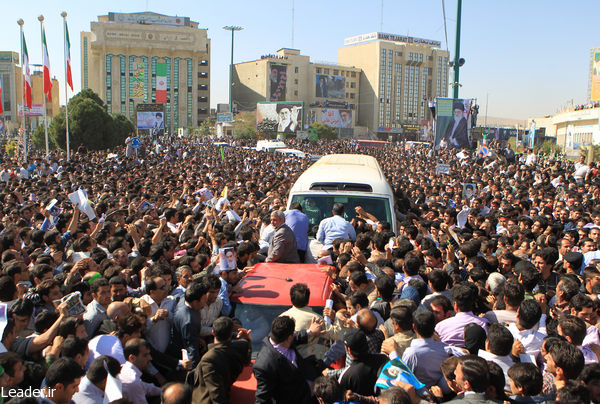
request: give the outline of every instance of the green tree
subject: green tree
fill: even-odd
[[[543,144],[541,145],[540,150],[544,155],[549,155],[556,154],[561,152],[561,147],[554,142],[553,142],[549,140],[545,140]]]
[[[337,130],[334,128],[319,122],[314,122],[311,126],[316,132],[319,139],[321,140],[325,139],[326,140],[334,140],[338,138]]]
[[[32,144],[35,149],[41,150],[45,150],[45,135],[43,125],[38,125],[38,126],[34,131],[32,135]],[[55,148],[53,143],[50,139],[50,133],[49,136],[49,146],[51,149]]]
[[[600,154],[600,145],[588,145],[590,146],[585,146],[581,148],[580,155],[584,156],[586,159],[587,163],[589,163],[595,161]]]
[[[17,142],[13,140],[6,144],[5,149],[6,153],[10,156],[13,156],[15,152],[17,149]]]
[[[77,94],[70,99],[69,104],[72,102],[76,103],[80,101],[82,99],[90,99],[97,103],[99,105],[103,107],[104,107],[104,103],[100,97],[92,90],[88,88],[82,90]]]
[[[239,139],[257,139],[257,134],[256,115],[254,111],[243,111],[235,115],[233,126],[234,126],[234,136]]]
[[[111,134],[111,147],[123,144],[125,140],[130,133],[135,133],[135,126],[125,115],[121,114],[112,114],[113,122],[113,128]]]
[[[197,132],[200,137],[208,137],[210,136],[212,132],[211,127],[211,123],[210,118],[206,118],[200,125]]]
[[[91,150],[98,150],[110,148],[123,144],[124,140],[131,132],[135,132],[135,128],[132,122],[125,116],[121,114],[112,115],[107,112],[103,102],[96,93],[89,89],[84,89],[70,100],[68,105],[69,111],[69,126],[70,146],[71,150],[77,149],[80,145],[84,145]],[[65,112],[63,108],[60,113],[54,118],[48,128],[48,132],[52,148],[58,147],[66,150],[66,125]],[[44,150],[45,145],[43,128],[38,128],[33,135],[33,143],[36,148]]]

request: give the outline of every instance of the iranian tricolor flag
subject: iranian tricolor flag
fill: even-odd
[[[167,67],[166,63],[156,63],[156,103],[167,103]]]
[[[3,113],[3,109],[2,94],[2,83],[3,79],[1,75],[0,77],[0,114]]]
[[[42,26],[42,37],[43,59],[43,91],[46,95],[49,101],[52,99],[51,95],[52,83],[50,75],[50,64],[47,45],[45,33],[45,30]]]
[[[67,24],[65,19],[65,34],[66,50],[65,48],[66,77],[67,83],[70,87],[73,92],[72,74],[71,71],[70,48],[70,42],[68,28]]]
[[[24,35],[23,36],[22,62],[22,66],[24,81],[24,95],[25,103],[28,108],[32,108],[32,92],[30,72],[29,65],[29,61],[26,43]]]

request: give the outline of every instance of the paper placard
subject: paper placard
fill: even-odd
[[[61,299],[55,300],[53,302],[57,306],[66,301],[67,305],[68,315],[73,316],[78,315],[84,313],[86,309],[82,301],[80,292],[76,291],[65,296]]]
[[[86,191],[80,188],[76,191],[68,195],[69,199],[74,205],[78,207],[80,211],[84,213],[88,216],[89,220],[93,220],[96,216],[96,215],[88,200]]]
[[[450,165],[448,164],[437,164],[436,167],[436,174],[449,174],[450,172]]]

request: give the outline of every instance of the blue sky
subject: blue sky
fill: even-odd
[[[550,0],[463,0],[461,55],[467,62],[461,70],[460,96],[478,98],[481,113],[485,114],[486,98],[489,94],[488,116],[523,119],[552,113],[572,100],[576,104],[586,102],[590,47],[600,46],[600,30],[597,20],[600,4],[597,0],[581,0],[570,2]],[[71,40],[75,90],[80,90],[80,31],[89,31],[90,23],[108,12],[138,12],[147,10],[170,15],[188,16],[207,30],[212,42],[211,69],[211,105],[227,101],[227,92],[230,52],[230,34],[221,28],[226,25],[243,25],[244,30],[236,34],[234,62],[241,62],[255,59],[284,47],[291,47],[291,16],[292,0],[221,1],[149,0],[114,1],[30,0],[24,3],[4,0],[0,29],[0,50],[19,51],[18,19],[23,18],[31,63],[41,63],[41,42],[38,15],[44,15],[52,72],[61,82],[61,100],[64,104],[64,78],[61,10],[67,11]],[[294,47],[313,60],[334,62],[345,37],[381,30],[381,0],[295,0],[295,24]],[[384,0],[383,32],[440,40],[445,48],[441,0]],[[449,50],[453,58],[456,20],[456,0],[445,0]]]

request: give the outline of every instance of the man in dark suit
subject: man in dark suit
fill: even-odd
[[[295,346],[299,344],[306,344],[309,336],[313,334],[317,335],[323,332],[323,323],[314,318],[308,331],[300,331],[294,334],[295,324],[293,319],[287,316],[280,316],[273,319],[270,336],[264,339],[263,344],[253,367],[254,374],[257,381],[256,400],[257,404],[269,403],[303,404],[313,403],[312,393],[308,381],[314,381],[318,375],[316,369],[309,364],[304,359],[296,350]]]
[[[231,387],[241,373],[244,367],[250,363],[251,356],[250,331],[241,328],[237,333],[237,339],[233,340],[233,320],[228,317],[220,317],[214,321],[212,332],[216,343],[209,345],[208,352],[203,357],[193,374],[193,383],[194,389],[193,402],[200,404],[226,404],[230,402],[229,394]]]
[[[188,286],[185,294],[185,298],[180,300],[173,317],[172,336],[170,350],[171,356],[180,357],[182,349],[186,349],[189,360],[191,360],[193,366],[197,366],[200,361],[202,355],[205,351],[205,344],[200,336],[201,324],[200,310],[206,305],[207,299],[208,286],[204,283],[194,282]]]
[[[300,259],[298,254],[296,237],[290,227],[285,224],[285,215],[283,211],[275,210],[271,214],[271,223],[275,230],[269,246],[266,262],[295,263],[299,263]]]
[[[453,109],[454,113],[453,118],[449,123],[447,127],[443,138],[446,143],[448,148],[462,148],[469,147],[469,141],[467,131],[467,121],[464,115],[464,106],[462,102],[456,102]]]
[[[485,392],[490,383],[489,367],[486,360],[475,355],[467,355],[460,358],[455,370],[456,382],[458,386],[464,393],[463,397],[452,400],[451,403],[468,404],[492,404],[497,402],[490,400],[485,397]]]

